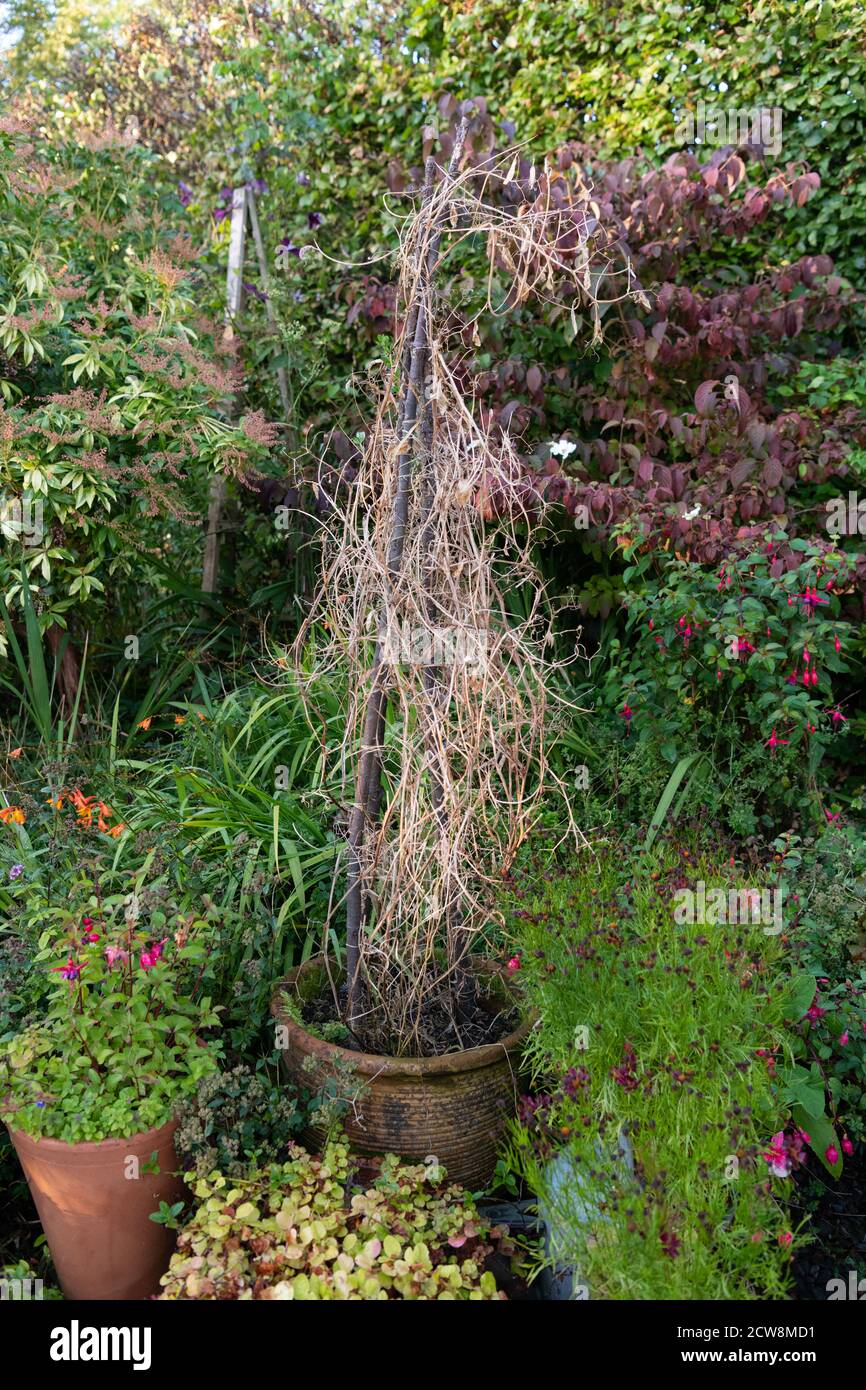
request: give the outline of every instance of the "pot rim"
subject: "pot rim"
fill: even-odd
[[[44,1151],[58,1153],[67,1153],[74,1152],[86,1155],[105,1152],[131,1145],[163,1134],[167,1131],[174,1133],[178,1126],[178,1121],[172,1118],[161,1125],[121,1138],[109,1137],[99,1141],[67,1141],[48,1136],[34,1136],[21,1129],[16,1129],[10,1119],[3,1120],[14,1145],[20,1139]]]
[[[299,976],[314,967],[324,965],[324,957],[319,953],[292,970],[276,982],[271,995],[270,1012],[273,1018],[287,1028],[289,1040],[303,1041],[304,1051],[324,1062],[339,1060],[349,1064],[356,1073],[372,1077],[383,1074],[421,1077],[468,1072],[485,1068],[503,1059],[520,1047],[533,1027],[534,1017],[528,1012],[514,1030],[498,1041],[471,1048],[430,1057],[399,1057],[355,1051],[316,1037],[284,1012],[280,996],[288,986],[294,985]],[[498,974],[507,984],[508,978],[500,965],[481,956],[477,964],[482,969]]]

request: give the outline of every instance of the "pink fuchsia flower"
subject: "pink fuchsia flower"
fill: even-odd
[[[139,957],[141,968],[147,971],[153,968],[163,956],[167,940],[165,937],[163,940],[150,946],[147,950],[142,951]]]
[[[781,1232],[778,1236],[778,1242],[781,1247],[786,1248],[792,1244],[793,1236],[791,1232]]]
[[[513,974],[520,970],[521,966],[521,960],[519,955],[515,955],[508,960],[506,966],[509,973]]]
[[[836,654],[841,650],[841,644],[838,635],[834,635],[834,647]]]
[[[764,744],[774,750],[777,746],[787,746],[790,741],[777,738],[775,726],[770,737]]]
[[[804,1016],[806,1018],[813,1022],[817,1021],[819,1019],[827,1012],[823,1009],[815,1002],[810,1007]]]
[[[853,1155],[854,1149],[853,1143],[846,1134],[841,1141],[841,1146],[843,1153],[847,1156]]]
[[[109,946],[105,951],[105,957],[110,968],[116,964],[125,965],[129,960],[128,952],[122,948]]]
[[[839,1160],[839,1153],[835,1146],[832,1144],[827,1147],[824,1155],[827,1162],[832,1168]]]
[[[80,977],[83,966],[73,961],[70,955],[65,965],[56,966],[51,968],[54,971],[59,972],[64,980],[71,981],[75,981]]]
[[[834,813],[825,808],[824,812],[826,820],[829,824],[833,824],[839,822],[841,813]]]
[[[839,1038],[839,1044],[842,1046],[846,1046],[849,1041],[849,1033],[846,1028],[841,1034]]]
[[[765,1152],[763,1156],[774,1176],[785,1178],[790,1175],[791,1167],[790,1159],[786,1150],[784,1133],[780,1131],[772,1136],[769,1150]]]

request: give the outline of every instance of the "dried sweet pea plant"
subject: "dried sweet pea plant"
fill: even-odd
[[[403,228],[399,258],[399,300],[404,310],[393,368],[384,383],[355,484],[337,504],[324,536],[323,581],[296,644],[297,670],[310,698],[317,678],[339,672],[348,694],[341,766],[349,809],[345,900],[347,923],[345,1022],[362,1048],[383,1054],[424,1056],[473,1045],[478,1007],[470,952],[491,916],[490,888],[502,877],[537,818],[540,800],[553,778],[545,758],[551,701],[551,610],[532,558],[543,521],[543,496],[521,463],[511,437],[486,433],[461,385],[462,356],[476,326],[436,292],[445,262],[462,243],[485,239],[490,271],[481,313],[501,312],[536,295],[590,310],[599,334],[599,290],[613,286],[611,300],[635,293],[631,272],[600,225],[588,189],[545,170],[515,206],[511,173],[504,164],[460,171],[466,126],[459,132],[447,172],[428,159],[420,203]],[[507,596],[517,590],[530,597],[517,619]],[[316,664],[311,678],[304,659],[315,631]],[[504,273],[509,286],[502,305],[493,302]]]

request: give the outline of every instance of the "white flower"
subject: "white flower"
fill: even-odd
[[[561,439],[558,441],[552,442],[549,447],[550,453],[564,460],[568,458],[577,448],[576,444],[565,439]]]
[[[696,503],[693,508],[683,513],[683,519],[687,520],[691,520],[697,517],[701,511],[701,503]]]

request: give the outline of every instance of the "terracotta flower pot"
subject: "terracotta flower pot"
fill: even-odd
[[[175,1242],[175,1232],[148,1219],[163,1200],[170,1204],[185,1196],[184,1182],[173,1174],[179,1165],[174,1146],[175,1121],[128,1138],[91,1142],[69,1143],[51,1138],[35,1139],[7,1125],[23,1168],[46,1235],[63,1293],[70,1300],[140,1300],[159,1291],[159,1279],[168,1266]],[[158,1172],[147,1171],[154,1151]]]
[[[514,1114],[519,1091],[518,1074],[522,1045],[533,1023],[528,1017],[515,1030],[496,1043],[430,1058],[397,1058],[353,1051],[318,1039],[291,1019],[281,1004],[285,992],[309,999],[319,993],[324,972],[321,957],[315,957],[289,973],[277,986],[271,1002],[271,1014],[285,1029],[281,1063],[285,1076],[302,1089],[310,1089],[341,1069],[350,1072],[364,1085],[358,1099],[342,1119],[350,1145],[359,1154],[378,1155],[390,1152],[419,1161],[432,1154],[445,1166],[451,1179],[473,1189],[486,1185],[496,1165],[498,1143],[508,1119]],[[477,968],[500,993],[509,987],[505,971],[490,962],[481,961]],[[309,1146],[320,1147],[325,1136],[313,1127],[303,1136]],[[312,1059],[313,1071],[305,1069],[306,1059]]]

